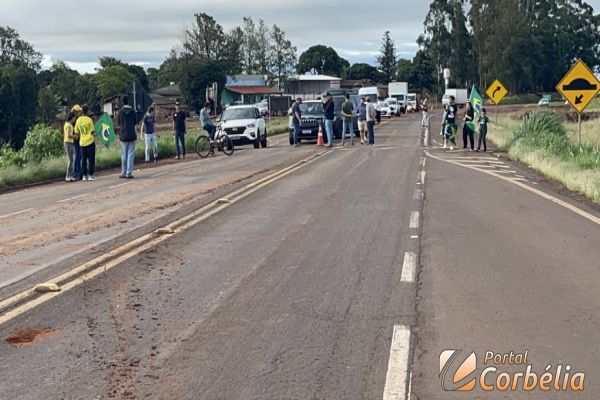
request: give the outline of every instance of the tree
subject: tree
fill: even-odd
[[[50,125],[56,121],[56,116],[58,112],[59,106],[59,102],[56,97],[51,87],[49,86],[40,89],[39,93],[38,116],[39,122]]]
[[[208,86],[215,82],[217,83],[218,87],[223,88],[226,82],[226,75],[219,63],[211,63],[199,61],[192,57],[184,57],[182,64],[183,79],[180,85],[182,91],[183,99],[186,104],[198,110],[203,106],[205,100],[204,95]],[[214,99],[216,100],[218,104],[218,99]]]
[[[267,75],[269,72],[269,67],[270,51],[269,38],[270,34],[269,30],[264,21],[265,20],[259,19],[258,25],[256,31],[256,52],[255,56],[256,62],[256,67],[253,72],[263,75]]]
[[[42,59],[42,55],[34,49],[32,45],[21,39],[19,34],[13,29],[9,27],[4,27],[0,26],[0,65],[4,65],[15,62],[20,63],[36,71],[40,69]]]
[[[299,73],[314,72],[320,74],[339,76],[341,76],[342,71],[349,66],[348,61],[340,57],[333,48],[320,45],[316,45],[311,47],[301,54],[299,60],[297,67],[297,72]]]
[[[66,106],[74,104],[80,101],[76,96],[78,79],[80,75],[78,72],[72,69],[65,63],[60,61],[59,61],[52,66],[50,70],[52,78],[49,84],[50,87],[59,104]]]
[[[74,104],[75,102],[81,104],[87,104],[94,113],[99,113],[101,108],[101,96],[95,81],[95,75],[89,74],[85,74],[77,76],[75,83],[75,92],[74,99],[78,99],[75,101],[71,101],[68,105]]]
[[[256,61],[255,57],[257,53],[258,42],[257,41],[256,27],[254,22],[251,17],[244,17],[243,20],[241,29],[243,34],[242,51],[243,56],[242,59],[243,70],[247,73],[252,73],[256,67]]]
[[[382,40],[382,44],[380,54],[377,59],[379,64],[379,68],[383,75],[384,79],[384,83],[388,83],[394,80],[396,73],[396,64],[397,60],[395,43],[392,40],[390,36],[390,32],[386,31],[383,36]]]
[[[375,67],[365,63],[356,63],[351,66],[345,70],[342,77],[345,79],[360,80],[370,80],[377,83],[382,83],[384,80],[383,74]]]
[[[273,25],[271,32],[271,42],[269,62],[269,72],[278,79],[279,90],[281,89],[283,81],[293,70],[293,68],[296,63],[296,52],[297,50],[287,38],[284,31],[276,25]]]
[[[410,77],[408,81],[425,92],[434,92],[436,81],[436,70],[434,64],[427,54],[424,50],[419,50],[413,59]]]
[[[126,68],[129,72],[138,82],[144,89],[149,90],[149,84],[148,77],[144,68],[138,65],[130,64],[126,63],[119,59],[108,56],[104,57],[100,57],[99,62],[102,69],[107,69],[107,68],[120,66]]]
[[[148,79],[149,91],[153,91],[157,90],[160,86],[159,85],[159,71],[157,68],[149,67],[146,72]]]
[[[34,123],[37,111],[39,88],[36,78],[36,74],[34,70],[22,62],[21,60],[0,65],[0,142],[10,144],[13,148],[18,149],[22,146],[28,130]]]
[[[93,81],[97,87],[99,96],[103,99],[110,97],[110,96],[123,94],[133,82],[135,78],[128,70],[125,66],[116,65],[101,69],[93,76]]]
[[[184,52],[190,54],[199,61],[207,63],[215,63],[221,60],[224,54],[225,36],[222,26],[211,16],[205,13],[195,14],[195,26],[185,31],[184,35],[183,48]]]
[[[396,80],[403,82],[411,81],[411,77],[413,73],[414,66],[411,60],[403,59],[398,59],[396,66]]]

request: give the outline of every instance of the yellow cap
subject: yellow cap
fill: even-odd
[[[77,104],[78,105],[74,105],[71,110],[73,112],[81,112],[82,110],[81,106]]]

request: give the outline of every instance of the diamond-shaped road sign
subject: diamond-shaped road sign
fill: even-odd
[[[582,113],[584,110],[600,91],[600,82],[589,67],[580,59],[563,78],[556,88],[561,95],[565,98],[578,113]]]
[[[487,96],[491,99],[494,104],[499,104],[501,100],[505,97],[508,91],[505,87],[499,80],[495,80],[486,91]]]

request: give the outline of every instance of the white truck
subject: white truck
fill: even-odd
[[[389,91],[388,97],[394,98],[397,100],[401,114],[406,111],[406,97],[408,93],[408,82],[390,82],[388,86],[388,93]]]
[[[455,102],[458,106],[462,108],[468,101],[468,93],[467,89],[446,89],[445,93],[442,99],[442,105],[445,106],[449,104],[449,96],[455,96]]]
[[[374,86],[375,87],[364,87],[359,89],[358,94],[361,97],[369,98],[372,104],[373,103],[377,103],[378,99],[382,97],[384,93],[378,87]]]

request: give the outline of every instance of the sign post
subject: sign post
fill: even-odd
[[[600,82],[589,67],[580,59],[575,64],[559,83],[556,88],[559,93],[565,98],[578,114],[579,145],[581,145],[581,115],[589,104],[600,91]]]
[[[498,111],[497,109],[498,105],[506,95],[508,91],[505,87],[500,81],[496,79],[488,88],[486,91],[486,94],[495,105],[496,123],[498,119]]]

